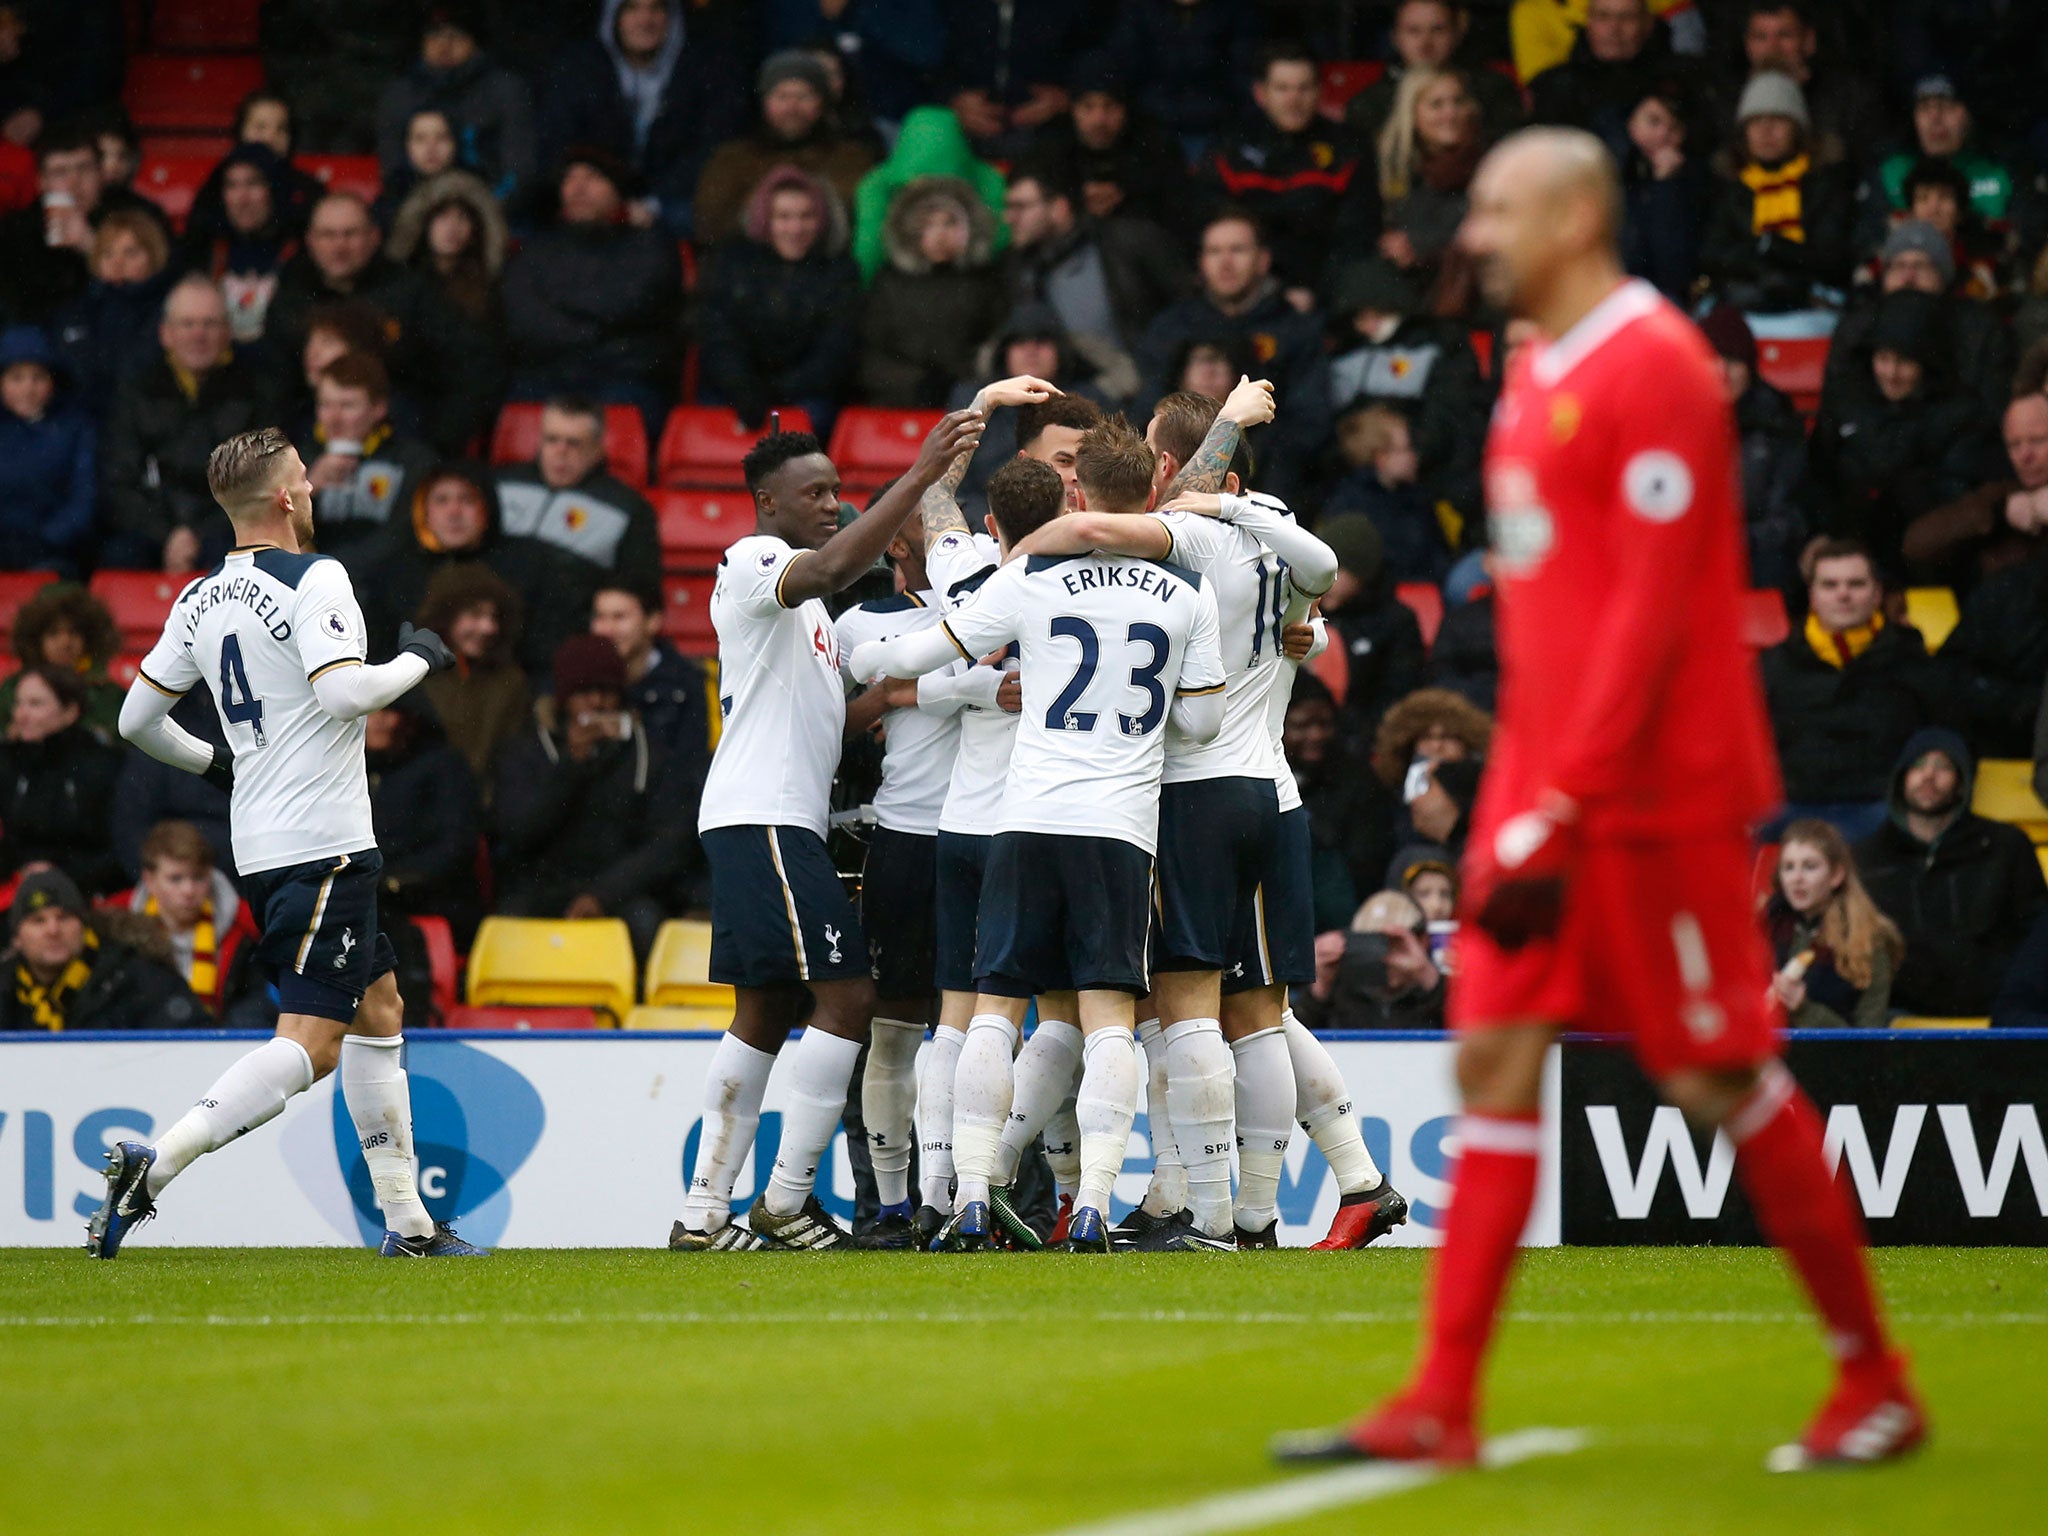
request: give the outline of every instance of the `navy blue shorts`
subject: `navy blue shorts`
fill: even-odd
[[[1114,838],[1005,831],[994,838],[983,885],[976,964],[977,990],[991,996],[1022,997],[1064,990],[1124,991],[1136,996],[1148,991],[1148,944],[1153,875],[1151,855],[1136,845]]]
[[[861,925],[821,837],[804,827],[751,825],[713,828],[700,835],[711,870],[713,935],[708,972],[711,980],[745,988],[867,977],[870,958]]]
[[[992,837],[943,831],[937,834],[935,919],[936,983],[943,991],[975,992],[975,964],[977,941],[977,920]]]
[[[262,929],[255,957],[259,969],[277,984],[281,1014],[305,1014],[349,1024],[370,984],[397,968],[395,949],[379,926],[378,892],[384,860],[375,848],[260,872],[246,877]]]
[[[861,919],[869,940],[871,967],[878,997],[892,999],[927,999],[933,994],[936,944],[935,921],[936,837],[876,827],[871,834],[862,882]]]
[[[1230,964],[1225,967],[1222,990],[1227,996],[1275,983],[1306,985],[1315,979],[1311,833],[1307,809],[1300,807],[1278,814],[1275,834],[1268,844],[1252,907],[1234,933]]]
[[[1222,971],[1233,962],[1233,935],[1249,923],[1261,875],[1277,833],[1277,792],[1271,778],[1227,777],[1161,785],[1159,810],[1157,931],[1154,941],[1157,968],[1166,971]]]

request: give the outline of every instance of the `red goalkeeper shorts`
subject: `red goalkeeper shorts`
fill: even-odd
[[[1463,1030],[1539,1021],[1627,1040],[1644,1069],[1654,1078],[1678,1069],[1751,1066],[1777,1054],[1779,1008],[1767,999],[1772,967],[1750,895],[1751,850],[1746,838],[1737,835],[1656,843],[1604,843],[1586,847],[1571,876],[1559,934],[1510,953],[1468,922],[1459,937],[1449,1010],[1453,1029]]]

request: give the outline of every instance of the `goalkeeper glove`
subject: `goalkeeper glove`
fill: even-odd
[[[1468,852],[1468,884],[1475,899],[1477,924],[1506,950],[1517,950],[1536,939],[1554,936],[1561,924],[1566,886],[1577,856],[1576,803],[1556,792],[1546,792],[1536,806],[1512,816],[1496,828],[1490,840],[1475,843]]]

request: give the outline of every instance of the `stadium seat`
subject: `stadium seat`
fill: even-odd
[[[670,920],[661,926],[648,962],[642,992],[648,1004],[721,1008],[729,1015],[734,1004],[734,988],[709,980],[708,971],[713,932],[709,922],[697,920]]]
[[[1493,378],[1495,334],[1492,330],[1482,327],[1472,327],[1467,334],[1482,377]]]
[[[381,168],[375,155],[304,155],[296,157],[296,164],[320,181],[329,191],[354,193],[366,202],[374,202],[381,189]]]
[[[149,45],[155,50],[252,50],[258,47],[260,0],[157,0],[149,8]]]
[[[467,1002],[474,1004],[599,1008],[622,1020],[631,1011],[637,995],[634,957],[626,924],[615,918],[576,920],[525,919],[492,916],[480,926],[470,955]]]
[[[447,1010],[443,1017],[443,1027],[458,1030],[530,1031],[585,1030],[607,1027],[594,1009],[586,1007],[527,1007],[458,1005]]]
[[[1947,587],[1917,587],[1908,589],[1906,595],[1907,620],[1921,635],[1930,654],[1938,651],[1959,622],[1959,607],[1954,592]]]
[[[708,489],[735,489],[745,486],[740,463],[749,449],[769,428],[765,421],[759,431],[748,431],[733,410],[724,407],[686,406],[672,410],[661,437],[658,453],[657,484]],[[781,429],[791,432],[812,430],[808,416],[796,407],[780,407]]]
[[[1801,413],[1810,419],[1817,412],[1830,346],[1830,337],[1761,340],[1758,350],[1758,372],[1764,381],[1790,396]]]
[[[1385,64],[1377,60],[1336,60],[1321,63],[1319,108],[1324,117],[1341,121],[1351,99],[1379,81],[1385,75]]]
[[[1339,708],[1343,704],[1348,692],[1349,667],[1348,650],[1337,623],[1331,620],[1328,624],[1328,645],[1309,665],[1312,672],[1326,686]]]
[[[666,576],[663,581],[665,614],[663,631],[685,655],[710,656],[717,652],[717,637],[710,613],[709,605],[715,578],[709,575]]]
[[[107,670],[109,679],[125,689],[133,684],[140,671],[146,652],[120,654],[109,663]]]
[[[441,917],[415,915],[409,920],[421,936],[428,957],[432,982],[432,1002],[436,1011],[445,1016],[459,1005],[458,980],[459,964],[451,928],[447,920]]]
[[[1431,582],[1401,583],[1396,589],[1397,598],[1413,611],[1417,619],[1425,647],[1432,647],[1444,616],[1444,602],[1441,589]]]
[[[1975,813],[1988,819],[2018,826],[2037,844],[2048,843],[2048,808],[2035,794],[2032,783],[2033,765],[2029,760],[1988,758],[1978,762],[1972,807]]]
[[[196,54],[169,56],[141,56],[129,61],[122,99],[132,120],[141,128],[160,130],[226,130],[231,124],[237,103],[264,83],[262,59],[251,55]]]
[[[2037,858],[2044,876],[2044,880],[2048,880],[2048,846],[2037,846]]]
[[[754,508],[752,498],[745,492],[686,491],[656,488],[647,493],[657,512],[664,568],[670,572],[714,572],[726,548],[754,530]]]
[[[635,489],[647,484],[648,448],[644,418],[636,407],[614,404],[605,406],[605,443],[609,473]],[[539,402],[509,402],[501,408],[493,434],[490,452],[492,464],[516,464],[534,461],[539,452],[542,406]]]
[[[1790,635],[1790,623],[1782,594],[1775,589],[1751,589],[1745,596],[1742,618],[1744,642],[1753,650],[1762,651],[1780,644]]]
[[[629,1030],[696,1031],[724,1033],[732,1020],[732,1006],[643,1005],[632,1010],[623,1027]]]
[[[151,572],[102,570],[91,579],[90,590],[108,609],[121,632],[123,650],[145,655],[161,636],[166,619],[180,592],[193,578]]]
[[[218,161],[218,156],[179,155],[143,159],[134,182],[135,190],[155,204],[177,230],[182,231],[197,193]]]
[[[1989,1028],[1990,1021],[1988,1017],[1939,1017],[1902,1015],[1891,1020],[1891,1027],[1895,1029],[1927,1029],[1956,1030]]]
[[[188,158],[203,160],[210,168],[234,147],[234,140],[226,130],[144,133],[140,141],[140,162],[145,164],[153,160]]]
[[[0,640],[11,636],[13,624],[21,607],[41,588],[56,579],[54,573],[43,571],[0,572]]]
[[[828,452],[849,487],[871,490],[906,471],[916,459],[923,440],[945,413],[938,411],[854,406],[846,408],[837,419]]]

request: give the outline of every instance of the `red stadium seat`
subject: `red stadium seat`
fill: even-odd
[[[43,571],[24,572],[0,572],[0,642],[9,639],[15,619],[21,607],[44,586],[56,579],[54,573]]]
[[[153,160],[168,160],[186,158],[203,160],[210,168],[234,147],[234,139],[227,131],[213,132],[145,133],[140,139],[140,161],[145,164]]]
[[[1743,629],[1745,643],[1754,650],[1765,650],[1780,644],[1788,638],[1791,628],[1783,597],[1777,589],[1753,589],[1746,594],[1743,611]]]
[[[838,418],[828,452],[849,487],[871,489],[903,473],[915,460],[924,438],[944,415],[943,411],[896,409],[856,406],[845,409]]]
[[[1798,409],[1810,419],[1817,411],[1831,343],[1830,337],[1758,341],[1758,372],[1764,381],[1790,396]]]
[[[149,8],[149,44],[157,50],[252,50],[258,47],[260,0],[157,0]]]
[[[754,530],[754,508],[751,496],[744,492],[687,491],[657,488],[647,493],[658,514],[663,563],[667,571],[704,573],[715,570],[726,548]]]
[[[410,920],[421,936],[427,953],[432,980],[432,1000],[435,1010],[445,1016],[459,1004],[458,977],[459,963],[449,922],[443,917],[414,915]]]
[[[1442,591],[1434,583],[1402,583],[1396,587],[1396,596],[1415,613],[1425,647],[1432,647],[1445,613]]]
[[[443,1026],[450,1029],[512,1031],[590,1030],[600,1027],[596,1010],[588,1007],[548,1007],[461,1005],[444,1010]]]
[[[140,671],[141,665],[147,652],[122,654],[109,663],[107,670],[110,679],[125,689],[133,684]]]
[[[1495,337],[1492,330],[1481,327],[1474,327],[1468,333],[1470,345],[1474,353],[1482,377],[1491,379],[1494,375],[1494,349]]]
[[[609,472],[636,489],[647,484],[648,452],[644,419],[636,407],[615,404],[605,406],[605,439]],[[542,405],[537,402],[511,402],[501,409],[491,443],[491,463],[514,464],[534,461],[539,451]]]
[[[1328,689],[1336,704],[1341,707],[1347,695],[1349,674],[1348,649],[1335,622],[1328,622],[1328,645],[1309,665],[1312,672]]]
[[[182,231],[197,193],[213,169],[218,157],[179,156],[143,160],[133,185],[136,191],[157,205],[176,230]]]
[[[1378,60],[1327,61],[1320,66],[1321,87],[1319,104],[1322,116],[1341,121],[1351,99],[1378,82],[1385,75],[1385,64]]]
[[[90,590],[108,609],[121,632],[124,651],[145,655],[156,643],[178,595],[193,578],[140,571],[101,570],[91,579]]]
[[[122,98],[130,116],[140,128],[163,130],[227,130],[239,100],[263,85],[263,64],[255,56],[215,55],[143,56],[130,60]]]
[[[297,157],[296,164],[316,178],[330,191],[354,193],[366,202],[374,202],[381,190],[381,172],[378,160],[374,155],[305,155]]]
[[[717,653],[718,643],[709,608],[715,577],[708,575],[666,576],[663,581],[665,613],[663,631],[682,652],[693,656],[711,656]]]
[[[707,489],[736,489],[745,485],[740,463],[754,443],[769,430],[766,421],[757,432],[744,427],[733,410],[724,407],[684,406],[671,412],[661,437],[658,455],[657,484]],[[782,431],[811,431],[811,421],[801,409],[783,406],[779,411]]]

